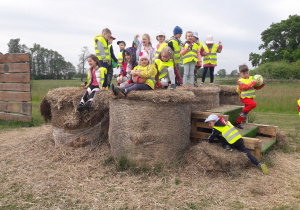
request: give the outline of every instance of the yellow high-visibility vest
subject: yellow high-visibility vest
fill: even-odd
[[[204,56],[203,60],[203,64],[207,64],[209,63],[215,65],[217,65],[217,55],[218,45],[216,44],[215,43],[212,47],[211,52],[209,52],[209,50],[206,44],[204,47],[204,51],[208,54],[205,56]]]
[[[235,143],[238,139],[242,138],[242,137],[236,128],[228,121],[227,122],[226,120],[227,124],[226,126],[215,126],[212,128],[216,129],[222,133],[221,135],[226,139],[229,144],[231,144]]]
[[[118,66],[122,66],[123,58],[123,52],[119,52],[118,57]]]
[[[174,57],[176,64],[180,63],[181,59],[180,50],[181,52],[181,46],[179,45],[177,40],[175,39],[177,38],[172,37],[169,42],[172,42],[173,43],[174,51]]]
[[[194,43],[192,48],[191,50],[190,46],[186,54],[184,55],[183,56],[183,64],[193,61],[195,61],[196,64],[198,60],[197,53],[198,45]],[[185,48],[189,47],[188,46],[187,42],[185,45]]]
[[[96,55],[100,61],[103,60],[100,54],[97,43],[96,41],[99,40],[103,45],[105,53],[105,59],[108,63],[109,62],[111,58],[110,53],[110,51],[106,41],[102,35],[100,34],[99,34],[94,38],[95,46],[95,51]]]
[[[162,43],[164,44],[161,44],[159,48],[155,51],[155,60],[159,58],[158,57],[161,51],[164,47],[168,46],[168,44],[166,43]]]
[[[247,98],[255,98],[255,90],[253,86],[251,89],[246,90],[242,90],[240,95],[242,99]],[[241,78],[237,81],[239,82],[239,81],[243,83],[244,84],[248,84],[252,82],[253,81],[253,77],[251,76],[247,79]]]
[[[159,69],[157,69],[159,73],[159,79],[161,79],[168,75],[168,68],[170,67],[174,68],[174,63],[172,59],[170,59],[166,62],[161,61],[163,60],[158,59],[154,62],[157,64],[157,68]]]
[[[156,81],[155,83],[155,77],[157,73],[157,71],[154,72],[156,73],[154,73],[149,77],[146,79],[145,83],[149,85],[152,89],[154,89]],[[151,64],[145,67],[143,67],[139,65],[134,68],[134,70],[149,71],[151,67],[152,69],[153,67]]]

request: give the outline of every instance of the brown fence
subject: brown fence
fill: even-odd
[[[32,121],[31,113],[32,113],[31,95],[30,80],[29,54],[7,54],[3,55],[0,55],[0,119],[11,120]]]

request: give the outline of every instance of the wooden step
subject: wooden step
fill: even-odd
[[[225,115],[229,115],[229,120],[233,125],[236,122],[241,113],[243,109],[243,106],[229,105],[223,105],[219,107],[212,109],[206,111],[209,112],[221,113]]]
[[[258,128],[258,127],[252,124],[244,123],[246,124],[242,124],[243,128],[244,129],[238,129],[237,127],[237,129],[242,136],[245,137],[250,137],[255,138],[257,134]]]
[[[264,154],[272,148],[272,146],[276,144],[276,139],[268,137],[257,136],[257,138],[261,140],[262,142],[262,147],[261,151],[263,155]]]

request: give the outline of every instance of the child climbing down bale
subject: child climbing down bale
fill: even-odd
[[[115,96],[117,96],[126,97],[126,96],[130,91],[135,90],[151,90],[155,88],[155,75],[157,74],[157,70],[152,66],[154,65],[150,65],[151,59],[149,54],[145,51],[141,51],[139,55],[139,61],[141,65],[136,66],[130,73],[132,78],[126,82],[130,84],[120,88],[112,86],[112,91]]]
[[[211,143],[213,142],[215,138],[219,138],[218,139],[222,144],[224,149],[231,151],[232,151],[231,146],[237,149],[242,152],[246,153],[251,162],[257,166],[262,170],[264,174],[269,174],[269,171],[266,165],[259,162],[256,157],[252,156],[250,152],[246,149],[242,137],[236,128],[228,121],[221,117],[220,118],[216,115],[212,114],[203,122],[208,122],[209,126],[213,128],[213,130],[212,135],[208,138],[208,142]]]

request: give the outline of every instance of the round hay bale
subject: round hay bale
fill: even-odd
[[[151,165],[158,163],[169,163],[177,159],[180,154],[190,145],[191,115],[190,102],[194,97],[193,93],[181,90],[171,91],[158,90],[156,91],[133,91],[124,99],[110,99],[110,116],[109,141],[113,157],[117,159],[124,157],[138,164],[144,163]]]
[[[230,85],[218,85],[216,86],[220,88],[219,100],[220,98],[220,105],[238,105],[243,106],[244,104],[240,101],[239,97],[239,93],[237,91],[236,93],[237,85],[234,86]]]
[[[276,135],[277,145],[277,146],[282,147],[287,146],[289,143],[289,141],[287,137],[284,132],[279,130]]]
[[[219,87],[211,86],[201,86],[197,88],[189,88],[184,90],[188,91],[193,92],[195,96],[194,100],[191,103],[192,112],[193,111],[204,111],[209,110],[214,108],[219,107],[219,95],[220,89]]]
[[[108,136],[109,102],[108,98],[109,93],[106,91],[99,91],[94,98],[91,110],[80,112],[77,111],[77,107],[83,94],[87,90],[80,88],[67,87],[65,88],[58,88],[48,92],[41,102],[40,109],[41,114],[47,122],[51,120],[54,129],[53,133],[56,145],[71,146],[84,146],[91,143],[106,141]],[[93,132],[98,133],[98,140]],[[98,130],[100,125],[102,129]],[[86,131],[91,130],[91,133]]]
[[[205,142],[200,142],[200,143],[191,147],[190,150],[185,153],[183,159],[185,166],[186,171],[195,171],[199,173],[213,172],[235,174],[239,174],[241,170],[247,167],[251,163],[245,154],[236,150],[232,151],[232,152],[224,150],[220,144],[213,144]]]

